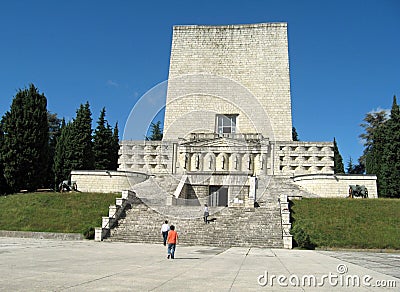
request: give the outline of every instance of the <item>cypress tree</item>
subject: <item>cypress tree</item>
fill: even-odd
[[[14,98],[9,112],[6,113],[3,119],[4,142],[3,146],[2,157],[5,178],[9,186],[13,192],[25,189],[32,191],[40,187],[45,187],[48,168],[48,152],[49,130],[47,115],[47,100],[44,94],[40,94],[35,86],[32,83],[27,89],[19,90]]]
[[[65,124],[64,118],[61,123],[60,131],[60,135],[57,139],[55,150],[54,159],[54,169],[55,181],[57,186],[64,180],[69,180],[70,173],[72,169],[72,151],[71,147],[73,147],[72,136],[72,126],[71,122]]]
[[[344,173],[344,169],[343,160],[338,148],[335,138],[334,139],[334,149],[333,147],[334,155],[334,173]]]
[[[4,133],[2,129],[4,127],[2,126],[3,120],[1,120],[0,125],[0,195],[6,194],[8,192],[8,188],[6,180],[4,176],[4,169],[2,160],[1,155],[2,152],[3,154],[4,138]]]
[[[71,171],[74,170],[94,170],[94,162],[93,147],[91,123],[92,121],[90,107],[87,101],[85,105],[81,104],[76,113],[76,117],[71,123],[70,121],[66,125],[64,120],[62,123],[60,136],[57,140],[54,159],[55,179],[58,184],[65,180],[69,180]]]
[[[292,127],[292,140],[295,141],[299,141],[298,135],[297,131],[295,127]]]
[[[385,139],[385,143],[383,147],[382,164],[381,174],[379,178],[379,191],[381,196],[386,197],[400,197],[399,185],[400,177],[400,111],[396,99],[394,95],[390,118],[385,124],[385,130],[384,135]]]
[[[358,174],[364,174],[365,172],[365,164],[363,159],[359,158],[358,160],[358,164],[354,165],[353,173]]]
[[[118,121],[115,125],[113,132],[113,149],[111,165],[110,169],[113,170],[117,170],[118,168],[119,149],[120,148],[119,143],[119,136]]]
[[[100,113],[99,120],[98,118],[97,125],[93,138],[93,150],[95,161],[95,169],[106,169],[110,170],[113,168],[112,164],[114,148],[113,141],[114,143],[113,133],[112,129],[105,118],[105,108],[103,108]]]
[[[70,145],[67,150],[72,152],[69,158],[71,163],[71,170],[90,170],[94,169],[93,141],[92,140],[92,130],[91,125],[92,121],[90,107],[88,102],[84,105],[81,104],[79,109],[77,110],[76,119],[72,122],[71,133],[71,139],[66,143]]]
[[[151,123],[151,136],[146,138],[148,139],[146,140],[154,141],[158,141],[162,140],[163,136],[163,134],[161,128],[161,122],[159,121],[155,123]]]
[[[61,126],[62,120],[57,117],[57,114],[48,112],[49,134],[49,145],[48,158],[49,162],[48,167],[48,171],[47,184],[49,187],[56,188],[57,186],[57,180],[55,180],[55,167],[54,163],[55,159],[55,155],[57,140],[60,137],[61,133]],[[63,120],[64,126],[65,124],[65,120]]]

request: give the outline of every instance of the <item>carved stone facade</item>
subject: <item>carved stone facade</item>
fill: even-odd
[[[247,176],[276,175],[290,177],[295,175],[316,174],[333,174],[333,146],[331,142],[272,142],[258,134],[242,134],[235,137],[221,137],[217,134],[208,134],[195,133],[188,139],[182,139],[174,141],[122,141],[120,147],[119,170],[141,172],[152,174],[213,174],[226,175],[239,174]]]

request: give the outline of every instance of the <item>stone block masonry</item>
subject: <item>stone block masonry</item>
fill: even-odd
[[[145,181],[149,176],[143,173],[133,172],[118,171],[98,170],[73,170],[71,173],[71,181],[75,181],[77,183],[78,191],[85,192],[93,192],[104,193],[121,192],[122,190],[131,189],[133,185]]]
[[[215,114],[238,114],[237,124],[241,132],[246,133],[258,132],[271,140],[286,141],[292,141],[291,133],[292,128],[290,86],[287,29],[287,23],[263,23],[259,24],[216,26],[174,26],[170,62],[166,110],[164,126],[164,139],[169,140],[184,137],[197,128],[202,130],[215,131]],[[243,91],[247,91],[254,100],[250,100]],[[189,118],[191,123],[182,123]],[[220,76],[220,79],[209,76]],[[244,89],[238,90],[241,85]]]
[[[297,176],[293,177],[294,183],[302,187],[308,191],[312,193],[316,194],[320,197],[331,198],[346,198],[349,194],[349,185],[365,185],[368,190],[368,198],[378,198],[376,181],[377,177],[374,175],[347,175],[333,174],[329,175],[317,174],[309,175],[305,175]]]

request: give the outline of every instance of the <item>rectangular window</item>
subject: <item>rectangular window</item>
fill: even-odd
[[[219,134],[227,134],[236,133],[236,120],[238,115],[217,115],[216,118],[216,132]]]

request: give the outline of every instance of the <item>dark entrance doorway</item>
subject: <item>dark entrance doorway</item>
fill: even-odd
[[[227,206],[228,204],[228,187],[220,186],[210,186],[209,189],[208,205],[211,206]]]

